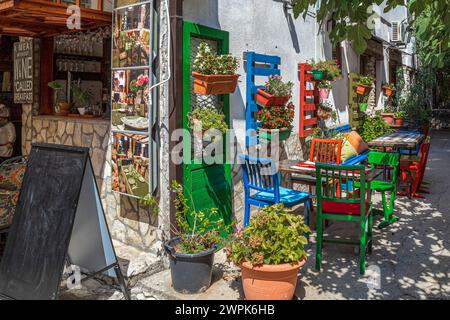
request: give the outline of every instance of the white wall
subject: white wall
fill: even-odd
[[[284,12],[282,2],[268,0],[184,0],[183,15],[185,20],[228,31],[230,38],[230,52],[241,59],[244,51],[254,51],[261,54],[276,55],[281,57],[281,73],[284,79],[294,82],[293,101],[296,106],[296,114],[294,126],[294,131],[298,133],[299,111],[299,95],[298,64],[304,62],[309,59],[322,60],[326,58],[331,59],[331,46],[327,37],[326,32],[318,33],[318,26],[314,17],[307,17],[306,22],[301,17],[295,21],[291,10]],[[241,79],[238,90],[231,97],[231,117],[234,128],[245,129],[245,105],[246,75],[242,64],[240,68]],[[347,93],[346,79],[335,82],[332,100],[339,104],[340,118],[346,121],[348,117],[346,113]]]

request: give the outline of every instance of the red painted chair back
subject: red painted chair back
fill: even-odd
[[[312,162],[327,164],[332,164],[339,165],[341,161],[340,160],[342,146],[343,140],[334,140],[314,138],[311,143],[310,158],[309,160]]]
[[[419,176],[417,182],[414,187],[417,191],[419,190],[423,179],[427,164],[429,153],[430,148],[430,144],[431,143],[428,142],[424,143],[420,146],[420,152],[421,154],[419,168]]]

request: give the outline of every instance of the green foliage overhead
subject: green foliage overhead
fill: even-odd
[[[415,28],[415,35],[424,48],[426,53],[423,58],[423,63],[440,69],[444,66],[444,57],[450,53],[450,5],[450,0],[409,0],[408,5],[409,11],[415,19],[411,23],[410,27]],[[367,9],[374,3],[378,5],[382,4],[384,0],[320,0],[320,7],[317,12],[317,20],[322,25],[332,18],[337,23],[331,32],[330,37],[333,43],[337,43],[344,40],[348,40],[353,42],[353,47],[358,54],[362,54],[367,49],[367,41],[371,38],[372,34],[369,28],[373,12]],[[315,6],[318,0],[291,0],[295,19],[301,15],[306,18],[310,6]],[[387,0],[386,3],[385,13],[400,5],[404,5],[405,0]]]
[[[255,265],[274,265],[299,262],[307,256],[304,247],[308,242],[304,233],[311,232],[309,228],[303,221],[303,217],[292,214],[290,209],[285,208],[283,204],[277,204],[272,206],[268,206],[260,210],[251,220],[249,226],[242,231],[237,233],[227,246],[227,253],[228,259],[238,265],[244,262],[249,262]]]

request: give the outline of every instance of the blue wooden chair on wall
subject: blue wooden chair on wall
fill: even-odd
[[[250,211],[251,205],[259,207],[263,207],[281,203],[288,207],[292,207],[303,203],[305,206],[305,223],[309,225],[310,201],[310,193],[284,188],[280,186],[280,176],[277,171],[273,160],[269,158],[258,158],[247,155],[240,154],[240,157],[243,161],[242,167],[243,171],[244,186],[245,192],[245,206],[244,227],[248,226],[250,219]]]

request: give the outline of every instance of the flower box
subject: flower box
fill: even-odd
[[[199,94],[205,95],[222,94],[227,94],[234,93],[237,87],[238,79],[241,76],[237,74],[229,75],[206,75],[195,72],[191,72],[194,78],[194,93]]]
[[[259,104],[263,106],[282,106],[286,104],[289,101],[290,97],[288,96],[280,97],[274,96],[268,93],[263,89],[257,89],[258,93],[257,93],[255,98],[258,103]]]
[[[288,139],[290,137],[291,133],[292,130],[288,128],[276,129],[268,129],[258,128],[259,133],[259,137],[260,139],[269,141],[273,140],[273,136],[277,134],[278,134],[279,138],[279,141],[283,141]]]

